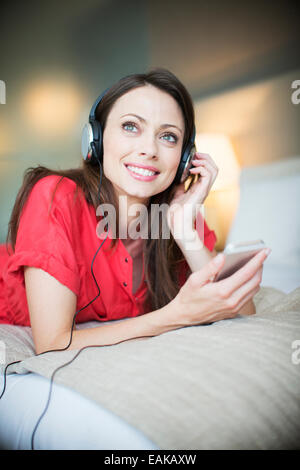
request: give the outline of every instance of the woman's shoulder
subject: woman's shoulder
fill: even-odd
[[[39,180],[35,183],[34,187],[35,191],[45,191],[50,192],[48,191],[56,188],[57,186],[57,190],[62,194],[66,194],[66,193],[74,191],[76,187],[76,182],[70,178],[65,176],[63,177],[60,175],[54,174],[52,175],[44,176]]]
[[[80,211],[87,203],[83,192],[80,187],[77,187],[77,183],[69,177],[54,174],[50,175],[44,176],[37,181],[30,190],[26,204],[26,209],[31,212],[36,213],[34,212],[53,211]]]
[[[43,177],[36,182],[32,188],[30,196],[33,199],[38,199],[46,201],[52,200],[59,202],[66,198],[67,195],[74,195],[77,185],[77,183],[69,177],[54,174],[52,175],[48,175]],[[80,188],[78,188],[79,192],[80,194]]]

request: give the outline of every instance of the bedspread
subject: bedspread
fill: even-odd
[[[114,346],[94,347],[83,350],[73,362],[58,371],[53,380],[74,389],[110,410],[141,431],[162,449],[291,449],[300,448],[300,287],[288,294],[269,287],[262,287],[254,298],[257,314],[250,317],[240,317],[200,326],[186,327],[154,337],[128,341]],[[52,352],[39,356],[33,356],[33,346],[30,328],[0,325],[0,341],[6,347],[6,362],[20,358],[22,362],[10,367],[9,372],[34,372],[49,378],[55,369],[71,360],[79,351]],[[83,328],[100,325],[94,322],[78,326]]]

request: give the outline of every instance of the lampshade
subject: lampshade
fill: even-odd
[[[25,87],[23,98],[20,105],[23,112],[23,116],[29,128],[35,131],[37,136],[51,139],[59,137],[63,137],[74,128],[79,115],[81,96],[76,85],[72,81],[61,78],[60,80],[49,77],[48,79],[39,79]]]
[[[240,171],[240,167],[231,142],[229,137],[225,134],[213,133],[198,133],[195,138],[197,151],[209,154],[219,169],[218,175],[211,189],[213,191],[223,190],[227,188],[230,188],[239,184]]]

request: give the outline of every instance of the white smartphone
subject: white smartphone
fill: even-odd
[[[244,242],[235,244],[231,243],[226,246],[223,252],[225,255],[225,262],[223,267],[220,273],[216,276],[215,281],[219,281],[228,277],[245,265],[248,261],[260,251],[266,247],[263,240],[254,240],[256,241]]]

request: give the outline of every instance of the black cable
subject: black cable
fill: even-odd
[[[74,314],[72,323],[69,343],[66,347],[59,349],[44,351],[38,354],[37,356],[51,352],[66,351],[64,350],[68,349],[72,342],[74,325],[78,313],[87,307],[99,297],[100,293],[100,289],[96,279],[94,275],[93,269],[93,265],[96,257],[103,244],[106,240],[108,235],[108,222],[105,227],[107,229],[106,236],[100,245],[95,254],[92,261],[91,266],[91,272],[94,280],[98,289],[98,293],[95,298],[86,305],[80,309]],[[87,346],[79,350],[77,354],[68,362],[59,367],[53,371],[50,381],[50,387],[47,401],[45,407],[36,424],[32,433],[31,440],[31,450],[34,450],[34,436],[39,425],[42,419],[46,413],[49,406],[54,377],[58,370],[68,365],[76,359],[83,349],[91,346]],[[98,191],[98,200],[100,203],[100,192],[102,181],[102,166],[99,158],[96,159],[99,164],[100,170],[100,181]]]
[[[54,378],[57,372],[61,369],[72,363],[85,349],[97,347],[113,346],[129,340],[135,339],[146,338],[152,337],[154,335],[148,335],[146,336],[142,336],[120,340],[119,342],[105,345],[92,345],[86,346],[77,351],[77,352],[71,360],[55,369],[52,374],[50,380],[50,386],[47,401],[43,411],[42,412],[36,423],[31,436],[31,450],[34,450],[34,438],[39,425],[46,413],[48,409],[50,402],[53,385]],[[91,265],[91,272],[94,280],[98,289],[98,293],[95,298],[86,305],[80,309],[74,314],[71,328],[70,338],[69,342],[66,347],[59,349],[44,351],[35,356],[39,356],[51,352],[57,352],[64,351],[69,348],[72,342],[74,325],[78,313],[87,307],[99,297],[100,293],[100,289],[96,279],[93,272],[93,265],[96,257],[103,244],[107,238],[108,234],[108,222],[105,227],[107,230],[107,234],[105,238],[97,250],[93,258]],[[9,366],[18,363],[23,362],[20,360],[8,364],[5,368],[4,373],[4,385],[3,390],[0,396],[0,400],[4,394],[6,386],[6,373]],[[100,169],[100,182],[98,190],[98,199],[100,203],[100,190],[102,182],[102,166],[100,161],[97,157]]]
[[[73,317],[69,341],[67,345],[63,348],[44,351],[35,355],[38,356],[51,352],[57,352],[64,351],[68,349],[72,342],[73,336],[73,331],[76,318],[79,312],[87,307],[98,298],[101,292],[93,271],[93,265],[96,257],[103,244],[106,240],[108,235],[108,229],[107,234],[97,250],[93,258],[91,265],[91,272],[94,280],[98,289],[96,297],[83,307],[76,312]],[[53,373],[51,377],[50,386],[50,390],[47,401],[46,406],[43,412],[37,422],[33,431],[31,441],[31,446],[32,450],[34,449],[33,444],[34,435],[39,424],[42,418],[45,414],[49,405],[51,393],[53,379],[56,372],[64,366],[64,365],[57,368]],[[22,360],[18,360],[7,364],[4,370],[4,382],[3,389],[0,396],[0,400],[2,398],[5,392],[6,388],[6,382],[7,370],[11,365],[16,364],[22,362]],[[100,169],[100,181],[98,191],[98,199],[100,203],[100,192],[102,181],[102,166],[100,161],[97,157]],[[76,354],[72,360],[65,364],[66,366],[75,359],[84,348]],[[108,222],[105,227],[108,228]]]
[[[76,317],[80,311],[81,311],[87,307],[99,297],[100,293],[100,289],[93,272],[93,265],[95,258],[106,239],[107,237],[107,235],[97,250],[92,261],[91,268],[91,270],[93,277],[98,289],[98,293],[96,297],[86,305],[80,309],[74,314],[72,322],[70,337],[69,343],[63,348],[44,351],[38,354],[35,355],[38,356],[51,352],[55,352],[64,351],[69,348],[72,342],[74,325],[75,323]],[[21,360],[12,362],[6,365],[5,369],[4,370],[4,383],[2,391],[0,396],[0,400],[2,398],[5,392],[6,386],[6,382],[7,370],[11,365],[20,363],[23,359]]]
[[[98,348],[110,346],[114,346],[119,344],[133,339],[148,338],[154,336],[152,335],[149,335],[145,336],[140,336],[135,338],[131,338],[125,339],[115,343],[103,345],[89,345],[84,347],[77,351],[77,352],[71,360],[55,369],[52,374],[50,380],[50,385],[47,402],[45,407],[36,424],[32,433],[31,440],[31,450],[34,450],[34,437],[37,429],[42,419],[46,413],[48,409],[50,403],[51,395],[53,384],[55,374],[61,369],[68,365],[70,365],[81,353],[83,351],[89,348]]]
[[[4,382],[3,389],[0,396],[0,400],[3,396],[6,388],[6,379],[7,371],[8,367],[14,364],[20,363],[23,360],[19,360],[17,361],[12,362],[8,364],[7,364],[4,370]]]

